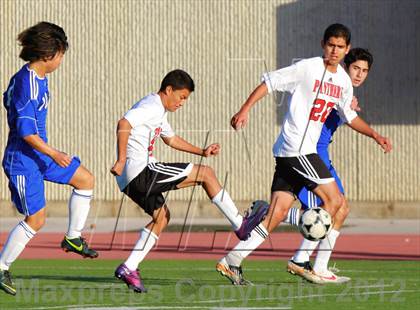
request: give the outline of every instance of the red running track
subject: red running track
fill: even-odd
[[[339,237],[332,257],[344,259],[372,259],[382,260],[386,259],[407,260],[420,260],[420,236],[405,234],[394,235],[374,234],[347,234]],[[162,234],[156,246],[146,259],[212,259],[217,260],[237,244],[238,240],[235,235],[229,232],[198,232],[192,233],[168,232]],[[116,234],[111,247],[112,233],[98,233],[85,236],[90,245],[99,251],[101,259],[121,259],[126,258],[139,237],[138,233],[120,233]],[[33,238],[19,258],[40,259],[48,258],[67,259],[79,259],[79,256],[73,253],[64,253],[59,246],[64,235],[56,233],[40,233]],[[249,257],[253,259],[289,259],[301,242],[301,236],[297,233],[273,233],[267,241]],[[7,233],[0,233],[0,246],[6,242]]]

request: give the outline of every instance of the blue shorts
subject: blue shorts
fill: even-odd
[[[311,191],[309,190],[305,187],[303,187],[299,193],[298,198],[302,205],[302,208],[305,209],[311,208],[323,205],[323,201],[315,194]],[[344,189],[341,181],[335,169],[332,165],[330,161],[327,166],[331,174],[334,178],[341,193],[344,194]],[[323,160],[325,159],[321,157]]]
[[[19,212],[25,216],[29,216],[34,214],[45,207],[46,203],[44,192],[44,180],[55,183],[64,184],[68,184],[81,163],[80,159],[77,157],[73,157],[70,165],[64,168],[52,161],[44,171],[35,170],[31,173],[20,175],[8,175],[10,192],[12,201]]]

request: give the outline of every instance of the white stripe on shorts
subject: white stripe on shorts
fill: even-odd
[[[177,173],[163,168],[157,167],[154,163],[150,163],[148,166],[150,170],[158,172],[164,174],[172,176],[176,176],[177,174]]]
[[[173,166],[166,165],[159,163],[154,163],[155,166],[156,164],[156,166],[166,170],[171,171],[175,173],[178,173],[183,171],[185,169],[175,167]]]
[[[316,193],[315,195],[312,191],[308,191],[308,200],[309,204],[308,207],[311,208],[317,207],[317,198]]]
[[[323,184],[327,184],[332,182],[336,180],[333,177],[329,178],[323,178],[325,179],[318,178],[314,178],[311,176],[304,173],[300,171],[294,167],[293,168],[293,169],[307,179],[315,183],[320,185]]]
[[[293,168],[294,170],[303,176],[307,179],[317,184],[327,184],[332,182],[336,180],[333,177],[329,178],[320,178],[316,171],[312,165],[307,158],[303,155],[304,156],[298,156],[297,158],[301,164],[306,173],[302,172],[294,167]]]
[[[16,178],[17,178],[17,182],[18,194],[21,202],[22,210],[23,211],[25,215],[29,215],[29,212],[26,204],[25,189],[25,176],[23,175],[17,175]]]
[[[187,176],[191,173],[192,170],[194,165],[191,162],[189,165],[178,174],[170,178],[158,181],[156,182],[159,183],[165,183],[174,181]]]
[[[298,156],[298,159],[301,164],[307,173],[313,177],[318,178],[319,178],[319,176],[316,171],[313,167],[311,163],[309,161],[306,156],[302,155],[304,156]]]

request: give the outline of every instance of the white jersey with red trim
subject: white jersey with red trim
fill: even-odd
[[[305,155],[317,152],[317,145],[323,125],[332,109],[336,109],[344,122],[350,123],[357,115],[350,107],[351,102],[353,95],[353,90],[351,79],[339,64],[335,73],[330,72],[325,69],[324,62],[321,56],[302,60],[288,67],[277,70],[263,75],[262,79],[265,83],[270,93],[275,90],[291,92],[292,96],[289,103],[289,108],[284,120],[281,132],[276,141],[273,147],[273,153],[275,157],[295,157],[301,155]],[[323,81],[322,78],[325,71],[325,75]]]
[[[163,105],[160,97],[157,93],[153,93],[139,100],[123,117],[129,122],[132,127],[128,140],[127,151],[127,158],[124,170],[121,176],[115,176],[120,190],[123,190],[149,163],[158,162],[153,155],[154,144],[160,136],[171,137],[175,134],[167,120],[167,112]]]

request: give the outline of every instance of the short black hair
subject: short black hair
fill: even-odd
[[[345,39],[347,45],[349,45],[351,41],[351,34],[350,29],[342,24],[338,23],[336,23],[329,26],[328,26],[324,33],[323,39],[323,43],[326,44],[330,37],[340,37]]]
[[[160,90],[158,91],[164,92],[166,88],[166,87],[171,86],[173,90],[187,89],[191,92],[193,92],[195,88],[195,85],[193,80],[190,75],[186,72],[180,69],[176,69],[167,73],[161,83]]]
[[[373,57],[371,53],[366,49],[362,48],[352,48],[349,52],[344,58],[344,62],[347,68],[353,63],[359,60],[367,61],[369,70],[370,70],[371,67],[373,63]]]
[[[18,35],[18,40],[22,48],[19,57],[25,61],[31,62],[39,60],[51,59],[59,52],[65,53],[68,48],[67,38],[63,28],[55,24],[43,21],[25,30]]]

